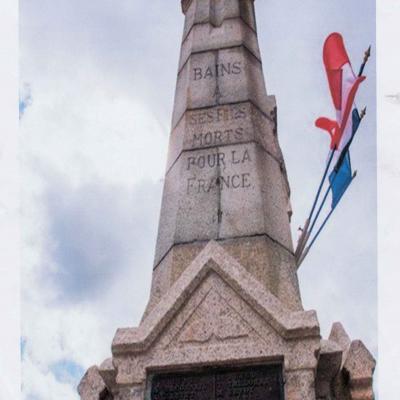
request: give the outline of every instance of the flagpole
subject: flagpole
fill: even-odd
[[[367,62],[371,54],[371,44],[365,52],[364,55],[364,59],[359,71],[358,76],[358,77],[362,77],[361,76],[363,72]]]
[[[330,166],[335,152],[336,148],[333,148],[330,153],[328,161],[315,198],[309,215],[305,223],[301,237],[299,239],[295,254],[296,259],[300,255],[304,248],[308,240],[309,235],[308,234],[308,228],[316,207],[324,183]]]
[[[329,157],[328,162],[326,167],[321,181],[311,210],[308,218],[310,221],[312,217],[316,207],[319,197],[329,169],[331,163],[334,155],[335,150],[336,152],[336,146],[335,148],[331,150]]]
[[[309,231],[308,237],[312,235],[311,234],[316,223],[320,214],[327,199],[330,191],[332,187],[332,185],[330,182],[329,186],[326,191],[320,206],[314,219]],[[334,182],[337,176],[336,174],[333,181]]]
[[[310,246],[309,245],[305,251],[304,249],[310,237],[316,223],[328,196],[330,190],[332,186],[331,182],[328,188],[325,193],[324,197],[315,217],[308,232],[305,233],[302,243],[302,249],[298,252],[296,251],[295,255],[297,262],[297,268],[299,268],[303,260],[306,256],[307,255],[310,248]],[[310,221],[308,220],[307,219],[308,223],[307,230],[309,225]],[[334,180],[337,179],[335,175]]]
[[[336,147],[331,151],[328,163],[325,169],[324,174],[322,179],[309,216],[306,221],[301,235],[298,241],[297,246],[295,252],[295,259],[298,260],[298,268],[306,255],[302,256],[303,251],[308,241],[311,234],[313,228],[320,213],[328,195],[331,185],[329,187],[325,195],[322,203],[312,224],[310,231],[308,229],[314,212],[324,183],[331,163],[333,158]],[[359,70],[358,77],[361,76],[371,54],[371,47],[370,45],[364,54],[364,58]],[[353,140],[355,133],[354,133],[351,138],[348,144],[346,145],[344,150],[348,151],[350,145]],[[342,155],[346,153],[343,150],[335,167],[337,167],[343,159]],[[364,108],[360,116],[360,122],[364,116],[366,112],[366,108]]]
[[[335,208],[333,208],[328,214],[327,216],[323,222],[320,228],[311,242],[309,246],[305,249],[300,258],[297,264],[297,268],[299,268],[304,260],[308,254],[311,248],[315,242],[316,237],[318,237],[318,236],[330,218]]]
[[[301,256],[297,264],[298,269],[308,254],[310,250],[321,233],[331,216],[336,208],[338,204],[333,208],[331,210],[325,218],[323,222],[312,240],[310,244],[305,250]],[[355,171],[349,184],[342,195],[343,196],[346,191],[353,181],[354,179],[357,175],[357,171]],[[311,234],[311,229],[310,232]]]
[[[307,235],[306,236],[305,244],[307,243],[319,216],[326,201],[333,184],[335,181],[337,177],[337,175],[335,175],[332,183],[329,184],[329,186],[326,191],[320,206],[314,219],[312,223],[309,231]],[[342,152],[336,165],[335,168],[340,168],[341,162],[343,162],[344,155],[346,154],[349,149],[354,137],[356,132],[354,132],[349,142],[342,151]],[[361,111],[360,118],[360,124],[366,113],[366,107]]]
[[[311,218],[307,219],[301,236],[299,239],[295,254],[295,260],[297,260],[297,267],[299,268],[300,264],[307,254],[306,253],[302,254],[305,247],[310,237],[315,225],[324,205],[329,194],[329,192],[332,188],[332,184],[335,182],[337,175],[334,176],[333,182],[329,184],[329,186],[326,191],[324,197],[315,217],[311,225],[310,230],[309,227],[311,222]],[[343,161],[344,156],[348,151],[353,140],[356,132],[354,132],[349,142],[342,151],[336,164],[335,169],[338,169]],[[360,112],[360,124],[366,114],[366,107]],[[315,207],[315,201],[314,204]]]
[[[341,154],[339,157],[336,165],[335,168],[336,169],[340,168],[340,166],[347,151],[349,150],[350,146],[352,143],[355,135],[358,129],[357,127],[357,130],[354,132],[353,132],[351,137],[349,141],[343,149]],[[367,109],[365,106],[361,111],[360,116],[359,114],[360,120],[360,124],[366,114]]]

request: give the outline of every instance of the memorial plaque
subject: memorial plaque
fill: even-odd
[[[151,400],[284,400],[281,366],[273,365],[275,366],[259,366],[231,369],[210,369],[205,372],[166,374],[155,375],[151,382]]]
[[[279,400],[284,398],[281,396],[282,390],[282,382],[280,368],[262,367],[241,370],[222,372],[216,375],[216,394],[215,398],[221,400],[235,399],[242,400]]]
[[[151,400],[211,400],[214,395],[214,376],[207,374],[176,374],[172,375],[168,374],[169,375],[161,375],[157,376],[153,379],[151,391]]]

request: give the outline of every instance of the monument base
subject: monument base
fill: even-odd
[[[328,340],[321,340],[319,325],[315,311],[293,311],[271,293],[257,280],[244,267],[216,242],[211,241],[196,257],[163,298],[144,319],[139,327],[118,329],[112,344],[112,356],[99,367],[91,367],[82,379],[78,389],[82,400],[203,400],[223,399],[272,400],[373,400],[372,379],[375,361],[361,341],[351,341],[339,322],[334,324]]]

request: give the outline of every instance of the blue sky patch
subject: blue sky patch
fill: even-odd
[[[20,354],[21,360],[23,359],[25,354],[26,348],[27,338],[25,337],[21,337],[20,340]]]
[[[29,84],[24,84],[20,90],[19,99],[19,120],[23,117],[25,110],[31,105],[33,100],[32,101],[31,89]]]
[[[83,367],[71,360],[65,359],[55,363],[50,366],[51,371],[59,382],[77,384],[84,374],[84,370]]]

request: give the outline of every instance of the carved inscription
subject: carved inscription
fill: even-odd
[[[260,369],[250,369],[243,371],[233,371],[220,374],[216,376],[216,399],[223,400],[233,399],[248,400],[274,400],[281,399],[281,381],[279,372],[275,369],[275,370],[259,368]]]
[[[283,400],[283,389],[281,369],[280,366],[259,366],[228,370],[211,370],[201,373],[192,373],[156,375],[151,384],[151,400],[244,400]]]
[[[208,193],[214,190],[243,189],[250,188],[252,185],[250,172],[233,173],[224,173],[224,171],[234,170],[232,166],[246,165],[252,162],[252,160],[249,149],[245,148],[240,150],[232,150],[228,152],[224,151],[218,152],[212,151],[198,155],[188,156],[186,160],[186,169],[195,175],[187,179],[186,192],[189,194]],[[201,170],[218,168],[219,172],[218,176],[207,179],[198,176]]]
[[[206,79],[211,79],[217,77],[222,77],[232,75],[239,75],[242,71],[242,64],[239,60],[234,62],[230,62],[226,63],[216,64],[212,66],[202,67],[197,67],[193,68],[193,79],[196,81]]]
[[[183,375],[179,376],[161,375],[153,379],[151,391],[151,400],[211,400],[210,396],[214,391],[214,381],[207,375]]]
[[[189,122],[192,132],[191,146],[194,148],[227,144],[244,140],[245,130],[242,124],[245,119],[249,116],[249,111],[247,105],[240,105],[238,106],[227,106],[217,107],[212,109],[192,112],[189,119]]]

